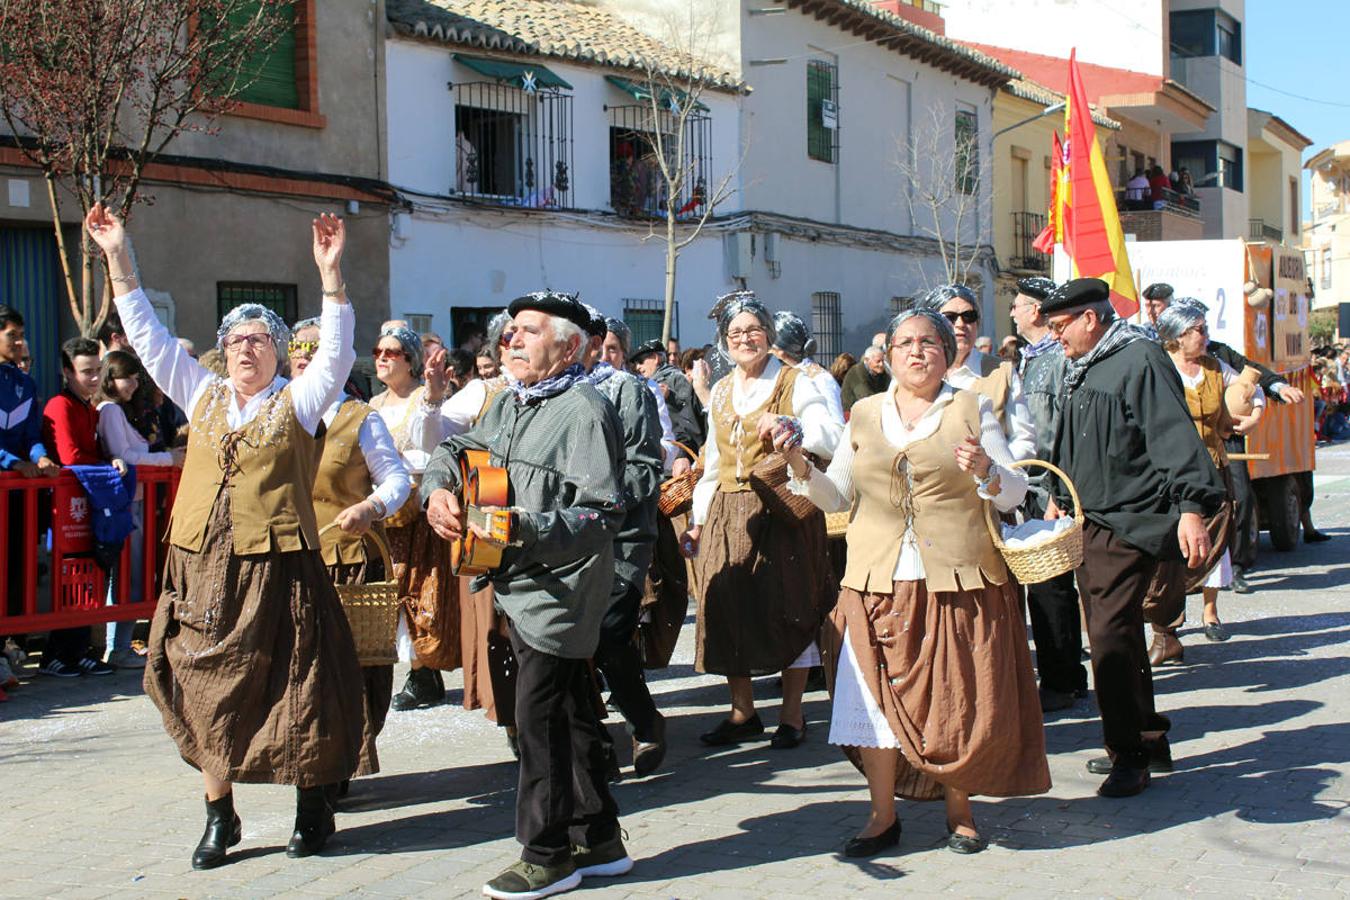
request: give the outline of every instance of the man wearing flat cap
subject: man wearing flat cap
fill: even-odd
[[[1041,311],[1068,359],[1052,461],[1067,473],[1079,492],[1084,517],[1084,561],[1076,573],[1087,619],[1095,684],[1108,757],[1090,761],[1089,771],[1109,775],[1097,791],[1104,797],[1130,797],[1149,786],[1150,771],[1170,771],[1169,721],[1155,711],[1152,677],[1143,635],[1143,598],[1161,560],[1184,559],[1191,568],[1201,566],[1210,548],[1204,518],[1215,513],[1226,498],[1225,487],[1191,420],[1180,378],[1162,348],[1113,312],[1106,281],[1082,277],[1059,287],[1041,303]],[[1069,508],[1068,492],[1058,484],[1046,516],[1053,519]]]
[[[682,371],[667,359],[665,347],[659,339],[653,339],[638,346],[630,356],[629,361],[639,375],[654,382],[662,388],[670,416],[676,441],[696,450],[701,447],[705,439],[704,411],[689,380]]]
[[[443,441],[428,463],[421,490],[429,524],[446,540],[458,539],[468,527],[478,538],[504,545],[502,563],[474,587],[492,583],[498,608],[509,620],[509,638],[518,663],[515,706],[520,756],[516,835],[523,847],[520,860],[483,887],[490,897],[539,896],[571,889],[587,874],[621,874],[633,866],[621,841],[616,805],[606,784],[606,754],[594,705],[588,659],[597,652],[602,618],[609,607],[615,569],[614,542],[624,518],[622,428],[613,406],[595,389],[580,363],[591,315],[572,295],[538,292],[515,299],[509,306],[511,339],[502,361],[513,380],[508,394],[492,404],[470,431]],[[506,468],[510,484],[509,509],[488,511],[488,526],[468,525],[460,500],[459,455],[469,449],[489,451],[491,466]]]

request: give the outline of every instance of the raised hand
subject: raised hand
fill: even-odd
[[[85,226],[92,239],[106,253],[110,255],[126,248],[127,238],[122,222],[101,203],[96,203],[90,210],[85,220]]]
[[[340,270],[341,257],[345,248],[345,224],[339,217],[324,212],[312,222],[314,258],[321,274],[325,276],[324,290],[335,290],[341,285]],[[334,284],[329,284],[326,276],[332,274],[339,276]]]
[[[426,392],[427,402],[438,403],[445,397],[448,383],[448,374],[445,363],[447,355],[445,347],[437,346],[432,349],[426,354],[423,367],[423,376],[426,386]]]

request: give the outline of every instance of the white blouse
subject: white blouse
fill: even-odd
[[[393,515],[407,500],[411,491],[411,479],[382,416],[368,414],[361,423],[358,430],[358,445],[363,453],[373,486],[372,493],[366,498],[374,501],[376,508],[384,508],[384,518]],[[326,426],[331,426],[346,395],[342,394],[329,408],[322,417]]]
[[[169,451],[151,452],[147,441],[129,422],[120,404],[110,401],[104,401],[98,405],[97,435],[106,456],[122,460],[131,466],[148,465],[173,465],[173,456]]]
[[[1006,512],[1019,506],[1027,491],[1027,480],[1022,470],[1009,468],[1013,461],[1002,426],[994,414],[992,402],[986,397],[979,396],[980,444],[992,461],[990,476],[998,475],[999,492],[993,495],[978,491],[982,498],[992,501],[998,510]],[[818,507],[828,513],[851,509],[854,497],[852,470],[855,454],[851,444],[851,422],[845,429],[837,450],[827,470],[822,472],[811,466],[805,481],[793,477],[787,486],[794,493],[806,496]],[[911,427],[903,423],[894,401],[896,385],[892,384],[888,392],[891,402],[882,403],[881,424],[884,437],[897,451],[933,435],[940,425],[943,412],[958,392],[949,385],[944,385],[934,402]],[[893,581],[921,581],[925,575],[917,544],[917,537],[911,524],[904,534]]]
[[[476,420],[487,397],[486,383],[481,378],[475,378],[466,384],[443,402],[441,408],[443,439],[459,435],[468,431]]]
[[[841,394],[841,385],[827,369],[823,369],[813,376],[809,376],[829,405],[832,414],[842,427],[845,420],[842,407]],[[808,357],[796,366],[805,374],[809,368],[816,363]]]
[[[1036,448],[1034,423],[1023,391],[1021,378],[1014,367],[1011,376],[1008,401],[1005,407],[1007,446],[1013,459],[1022,460],[1034,457]],[[973,348],[962,365],[949,368],[944,380],[954,388],[969,389],[981,377],[983,352]]]
[[[409,472],[417,476],[424,471],[432,453],[444,438],[443,430],[448,424],[442,415],[442,405],[430,406],[423,402],[425,387],[419,387],[402,404],[391,406],[385,404],[393,395],[387,390],[373,397],[370,405],[377,410],[390,432]]]
[[[1199,369],[1194,376],[1190,376],[1181,370],[1180,366],[1173,360],[1184,386],[1193,389],[1198,388],[1204,379],[1205,372],[1203,368]],[[1239,374],[1227,363],[1221,360],[1216,360],[1220,363],[1224,388],[1226,388],[1239,379]],[[1266,404],[1265,392],[1257,385],[1253,397],[1253,407],[1262,410]]]
[[[803,450],[828,459],[833,455],[843,430],[842,423],[834,418],[826,400],[811,378],[799,377],[794,382],[792,401],[793,416],[800,420],[803,431]],[[730,379],[731,405],[738,416],[748,415],[766,403],[772,394],[782,363],[771,356],[760,375],[753,378],[741,378],[739,368],[724,377]],[[707,409],[708,433],[704,448],[704,474],[694,489],[692,520],[695,525],[704,525],[713,498],[718,488],[720,459],[717,439],[718,431],[714,399]]]

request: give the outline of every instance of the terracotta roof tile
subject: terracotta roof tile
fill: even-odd
[[[1027,78],[1020,78],[1011,80],[1003,89],[1020,98],[1048,106],[1065,102],[1065,95],[1061,94]],[[1097,124],[1117,131],[1121,128],[1121,124],[1093,108],[1092,113],[1093,121]]]

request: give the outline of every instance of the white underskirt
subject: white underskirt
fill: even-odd
[[[850,644],[846,628],[835,684],[835,691],[828,742],[834,745],[886,749],[898,749],[900,745],[886,718],[863,680]]]
[[[411,663],[416,659],[410,634],[407,625],[405,617],[400,610],[397,620],[396,645],[397,649],[397,656],[400,663]]]
[[[822,664],[821,657],[816,642],[813,641],[805,648],[795,661],[788,666],[787,669],[811,668]]]
[[[1203,585],[1206,588],[1226,588],[1232,583],[1232,573],[1231,556],[1226,549],[1221,559],[1209,573]]]

